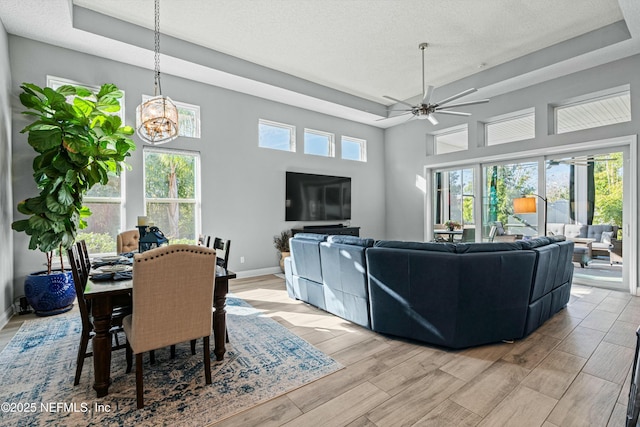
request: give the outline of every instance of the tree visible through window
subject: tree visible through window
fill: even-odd
[[[162,231],[171,243],[194,243],[199,229],[200,207],[200,201],[198,185],[199,179],[199,153],[169,150],[145,149],[144,158],[145,182],[145,197],[146,215],[150,221]]]

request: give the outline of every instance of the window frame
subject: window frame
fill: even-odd
[[[304,154],[313,155],[322,157],[333,158],[335,157],[335,134],[330,132],[322,131],[308,128],[304,128]],[[328,139],[327,144],[328,144],[327,151],[326,155],[322,154],[318,154],[307,152],[307,135],[313,135],[317,137],[325,137]]]
[[[364,139],[358,138],[342,135],[341,138],[341,158],[344,160],[364,162],[367,162],[367,141]],[[360,147],[359,159],[344,158],[344,145],[345,141],[352,143],[358,144]]]
[[[296,126],[274,121],[269,120],[265,119],[258,119],[258,147],[287,152],[296,152]],[[267,145],[262,145],[262,140],[260,136],[261,135],[260,128],[262,125],[282,129],[288,130],[289,134],[289,148],[288,150]]]

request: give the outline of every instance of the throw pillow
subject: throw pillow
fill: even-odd
[[[602,232],[601,241],[601,243],[610,244],[612,243],[613,235],[613,231],[609,232]]]

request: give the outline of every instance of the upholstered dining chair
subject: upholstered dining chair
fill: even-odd
[[[83,267],[83,261],[80,255],[82,244],[78,243],[67,250],[67,253],[73,276],[79,310],[82,324],[81,339],[77,354],[76,371],[74,381],[74,386],[79,384],[85,358],[92,357],[94,353],[87,351],[89,341],[95,334],[89,307],[84,297],[84,291],[88,278],[88,273],[85,274]],[[117,338],[117,333],[123,332],[122,321],[125,316],[131,313],[131,306],[118,306],[114,308],[112,315],[112,327],[110,331],[114,339],[112,350],[124,349],[127,345],[123,342],[121,345]]]
[[[139,250],[139,244],[140,236],[139,231],[136,229],[122,232],[117,235],[117,252],[118,254],[135,251]]]
[[[216,250],[201,246],[178,244],[156,248],[134,256],[133,269],[133,314],[124,318],[123,324],[128,343],[127,352],[127,372],[131,372],[132,354],[136,355],[136,386],[137,408],[144,408],[142,353],[183,342],[204,338],[204,367],[206,384],[211,384],[210,355],[210,336],[212,332],[212,307],[216,262]]]

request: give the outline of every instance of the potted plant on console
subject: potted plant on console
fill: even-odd
[[[461,224],[458,222],[454,220],[447,220],[444,224],[444,225],[449,231],[453,231],[456,229],[457,229],[461,228]]]
[[[75,241],[77,230],[86,227],[85,218],[92,213],[83,204],[83,198],[87,191],[97,184],[107,184],[109,172],[120,174],[125,159],[136,146],[130,136],[134,131],[132,127],[122,126],[121,117],[112,114],[119,111],[122,92],[113,84],[104,84],[97,94],[84,87],[65,85],[55,89],[24,83],[21,87],[20,101],[27,109],[24,114],[34,117],[34,121],[20,132],[28,134],[27,142],[38,153],[33,161],[33,176],[40,194],[17,203],[17,210],[29,218],[13,221],[12,228],[30,236],[29,249],[45,252],[48,270],[30,274],[25,281],[25,294],[29,303],[35,310],[37,315],[44,316],[61,313],[71,309],[75,294],[71,272],[65,270],[62,255]],[[57,249],[60,256],[61,271],[52,271],[53,255]]]
[[[290,255],[289,240],[291,237],[291,232],[288,230],[283,230],[280,235],[274,236],[274,246],[280,254],[280,267],[284,273],[284,259]]]

